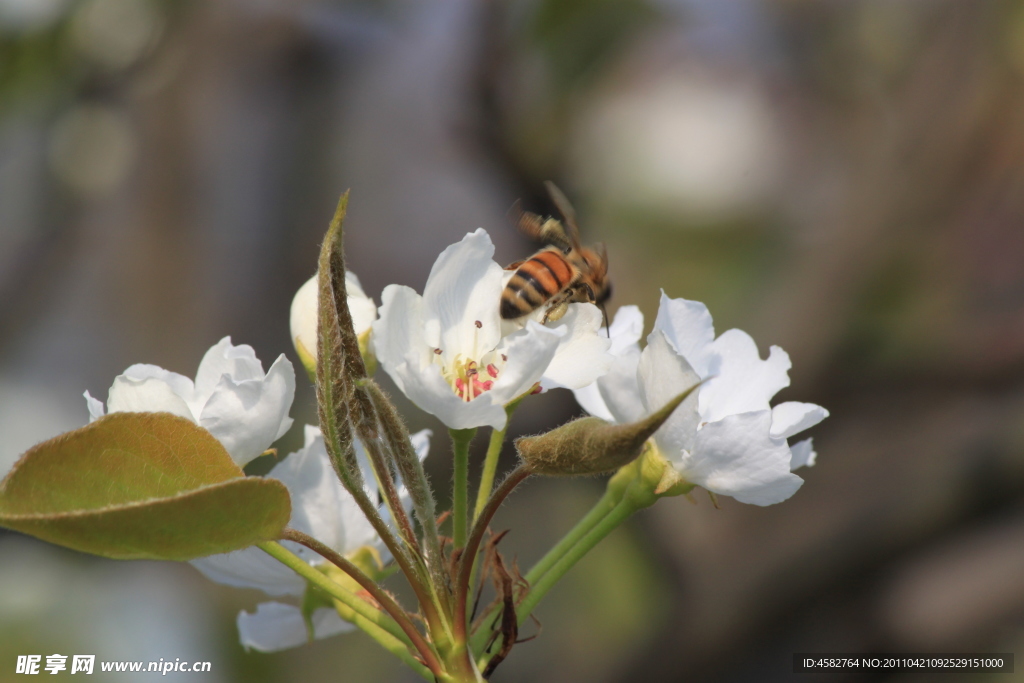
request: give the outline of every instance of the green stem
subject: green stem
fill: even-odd
[[[585,536],[613,510],[621,499],[621,496],[607,490],[602,497],[584,517],[550,550],[529,570],[525,577],[531,586],[535,584],[556,564]]]
[[[480,515],[490,497],[503,444],[513,415],[515,411],[528,394],[515,399],[506,405],[505,409],[507,418],[505,428],[501,430],[492,430],[486,454],[477,495],[473,520],[475,521]]]
[[[609,513],[614,509],[622,497],[621,492],[606,491],[605,494],[583,518],[565,535],[559,543],[552,548],[530,569],[525,578],[532,587]],[[481,628],[472,636],[473,652],[480,652],[491,635],[486,629]],[[495,607],[483,622],[489,623],[497,611]]]
[[[575,544],[533,584],[524,600],[517,606],[517,617],[522,625],[546,593],[584,556],[638,509],[627,497],[605,515],[598,523]]]
[[[256,544],[259,548],[293,570],[305,579],[351,609],[364,620],[375,627],[375,631],[363,630],[385,647],[389,647],[388,643],[382,642],[377,636],[379,631],[383,631],[404,644],[407,649],[413,647],[411,640],[394,619],[333,581],[278,543],[272,541]]]
[[[407,614],[395,600],[374,581],[365,574],[353,563],[323,543],[304,533],[287,527],[282,534],[282,538],[301,544],[317,553],[341,569],[353,579],[376,600],[379,605],[394,619],[431,669],[439,671],[440,665],[432,649],[410,620]]]
[[[507,432],[507,425],[505,430],[492,430],[481,475],[473,517],[474,521],[478,518],[486,505],[491,493],[502,448]]]
[[[500,505],[516,486],[530,476],[531,472],[525,466],[519,466],[506,477],[485,506],[475,523],[468,541],[465,552],[460,559],[456,579],[455,594],[456,598],[455,625],[454,629],[456,638],[464,641],[467,635],[467,624],[470,592],[475,579],[476,560],[483,537],[490,522]]]
[[[465,546],[467,533],[468,505],[468,473],[469,445],[476,432],[476,428],[460,430],[450,429],[450,433],[453,445],[454,459],[452,515],[453,527],[453,541],[455,550]]]
[[[397,638],[361,615],[357,613],[345,617],[387,650],[396,656],[423,678],[432,683],[437,680],[434,675],[420,660],[413,656],[407,643]]]

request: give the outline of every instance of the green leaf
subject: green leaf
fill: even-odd
[[[255,543],[279,538],[290,517],[290,498],[284,485],[276,480],[245,476],[220,443],[207,431],[188,420],[168,413],[119,412],[40,444],[26,452],[0,485],[0,525],[73,549],[117,559],[155,559],[184,560],[241,549]]]

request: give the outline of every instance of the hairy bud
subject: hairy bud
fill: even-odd
[[[655,413],[637,422],[615,426],[595,417],[580,418],[542,435],[517,439],[515,444],[521,458],[532,473],[548,476],[575,476],[596,475],[613,471],[635,460],[643,451],[645,443],[664,423],[678,406],[697,388],[699,383],[680,394]]]

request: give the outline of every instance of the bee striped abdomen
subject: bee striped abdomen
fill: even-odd
[[[546,249],[539,252],[521,264],[503,291],[500,309],[501,318],[514,319],[532,312],[571,284],[576,279],[577,273],[558,249]]]

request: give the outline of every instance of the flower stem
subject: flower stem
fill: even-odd
[[[585,536],[613,510],[619,502],[622,497],[607,490],[602,497],[584,517],[550,550],[529,570],[525,577],[531,586],[535,584],[556,564]]]
[[[467,636],[468,598],[471,589],[477,554],[485,532],[493,516],[504,500],[518,484],[525,480],[532,473],[521,465],[511,472],[502,482],[488,501],[474,525],[464,553],[460,559],[455,590],[456,601],[455,620],[455,638],[463,639]]]
[[[549,550],[529,571],[524,578],[532,587],[554,566],[609,513],[613,510],[621,499],[621,493],[606,491],[602,498],[594,506],[562,539],[559,543]],[[480,652],[491,635],[486,629],[480,629],[471,637],[474,652]],[[484,621],[488,622],[493,618],[489,615]],[[498,608],[493,608],[490,614],[496,613]]]
[[[531,587],[527,595],[516,607],[516,616],[520,626],[527,620],[535,607],[546,594],[573,566],[639,508],[626,497],[609,511],[585,534],[560,557]],[[486,653],[482,653],[479,665],[486,670],[486,663],[490,658]]]
[[[610,511],[587,533],[581,538],[531,586],[529,593],[517,607],[517,617],[522,625],[546,593],[584,556],[638,509],[626,498]]]
[[[490,497],[502,448],[513,414],[525,397],[525,395],[512,401],[505,406],[507,418],[505,429],[496,431],[492,429],[483,467],[477,495],[473,519],[474,521],[479,517]]]
[[[507,426],[505,430],[496,430],[492,429],[479,484],[473,518],[474,520],[478,518],[486,505],[491,493],[500,455],[507,431]]]
[[[440,665],[433,650],[412,623],[406,613],[389,594],[365,574],[353,563],[329,547],[309,535],[287,527],[282,534],[282,539],[291,540],[307,547],[334,564],[351,577],[379,603],[397,623],[431,670],[440,670]]]
[[[467,532],[468,506],[468,473],[469,445],[476,433],[476,429],[468,429],[460,430],[450,429],[450,433],[453,445],[454,462],[452,512],[453,530],[453,541],[455,550],[465,546]]]
[[[365,622],[353,621],[356,625],[390,651],[394,645],[393,640],[379,638],[381,631],[404,644],[407,649],[415,647],[410,637],[399,624],[391,617],[333,581],[278,543],[273,541],[256,544],[259,548],[293,570],[305,579],[351,609]],[[427,659],[428,667],[432,673],[441,672],[440,665],[431,651],[434,666],[430,666],[431,660]],[[366,624],[372,625],[372,629],[365,628]]]
[[[346,615],[346,618],[386,649],[400,659],[424,679],[433,683],[437,680],[431,670],[412,654],[409,644],[395,637],[358,613]]]

